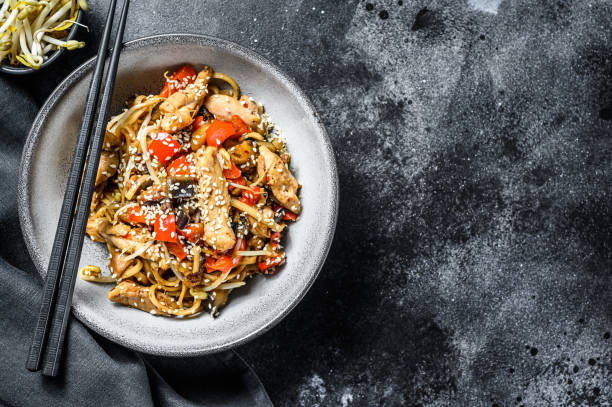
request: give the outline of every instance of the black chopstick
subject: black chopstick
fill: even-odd
[[[55,303],[57,286],[67,245],[78,194],[83,170],[89,145],[90,135],[96,110],[112,26],[116,5],[116,0],[112,0],[110,5],[102,40],[99,47],[95,69],[92,77],[79,131],[68,180],[48,267],[39,316],[30,348],[26,364],[26,368],[31,371],[36,371],[40,369],[40,364]]]
[[[116,5],[116,0],[112,0],[89,91],[70,173],[55,238],[44,288],[40,313],[27,361],[26,368],[32,371],[38,371],[44,358],[42,374],[50,376],[57,375],[74,286],[87,219],[91,202],[104,135],[104,131],[114,84],[121,45],[128,10],[129,0],[125,1],[122,12],[116,41],[112,54],[102,98],[101,109],[97,116],[93,139],[90,147],[90,137],[96,110]],[[82,175],[89,147],[89,154],[84,178]],[[73,221],[76,207],[76,216]]]
[[[58,372],[67,325],[69,319],[73,293],[90,207],[95,186],[97,172],[105,135],[106,123],[108,119],[110,105],[113,92],[129,5],[129,0],[124,0],[118,28],[106,76],[93,136],[91,141],[89,155],[81,185],[81,189],[69,241],[58,293],[58,299],[52,321],[42,371],[43,375],[50,376],[56,376]]]

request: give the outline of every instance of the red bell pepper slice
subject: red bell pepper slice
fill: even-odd
[[[166,81],[163,89],[159,95],[166,98],[181,89],[183,89],[189,84],[194,82],[197,74],[193,67],[187,64],[180,68]]]
[[[263,272],[266,270],[283,264],[285,260],[285,255],[286,254],[282,253],[281,254],[271,257],[270,257],[263,261],[258,264],[258,266],[261,272]]]
[[[270,236],[270,240],[272,244],[279,244],[281,239],[281,233],[279,232],[272,232]]]
[[[148,151],[151,155],[155,156],[160,163],[165,166],[172,158],[177,153],[181,150],[181,146],[169,133],[159,132],[153,139],[149,145]]]
[[[235,129],[232,123],[230,122],[215,119],[211,124],[206,130],[206,142],[208,146],[218,147],[229,138],[235,135]]]
[[[204,234],[203,225],[202,223],[192,223],[187,225],[182,229],[178,229],[178,233],[186,238],[189,242],[195,243],[199,241]]]
[[[182,155],[170,163],[167,168],[167,171],[170,176],[195,176],[195,169],[194,164],[189,161],[186,155]]]
[[[188,255],[188,251],[186,245],[184,245],[180,240],[176,242],[167,242],[165,243],[167,248],[169,252],[175,256],[181,261],[185,259]]]
[[[276,213],[281,212],[282,214],[282,220],[291,221],[296,221],[297,219],[297,214],[294,213],[288,210],[280,205],[276,204],[275,206],[274,204],[273,211]]]
[[[192,130],[195,130],[200,127],[204,124],[204,117],[200,115],[198,116],[196,116],[192,124]]]
[[[152,222],[146,218],[144,209],[138,205],[134,205],[128,209],[128,218],[130,222],[135,223],[148,224],[149,226]]]
[[[175,216],[173,214],[165,216],[161,215],[157,217],[155,221],[154,226],[155,239],[159,241],[170,242],[178,242],[178,237],[176,231]]]
[[[285,209],[284,215],[283,215],[282,219],[288,221],[296,221],[297,219],[297,215],[294,213],[290,211]]]
[[[279,232],[272,232],[270,236],[270,243],[269,245],[271,249],[275,251],[279,249],[281,237],[281,233]]]
[[[244,186],[246,185],[246,180],[243,178],[245,177],[240,176],[239,178],[233,179],[232,178],[231,182],[237,184]],[[231,186],[233,185],[228,185],[228,191],[231,192],[237,187]]]
[[[206,268],[208,273],[215,271],[220,271],[224,273],[230,270],[238,265],[242,259],[242,256],[233,257],[230,255],[223,255],[216,259],[209,257],[206,260]],[[244,250],[246,246],[245,239],[242,239],[238,250]]]
[[[275,203],[272,208],[275,213],[278,213],[279,211],[283,211],[285,210],[283,206],[280,205]]]
[[[243,190],[242,195],[240,199],[240,201],[250,206],[256,205],[255,204],[259,200],[261,193],[261,188],[256,186],[254,187],[249,187],[249,190]]]
[[[235,131],[235,135],[240,136],[241,136],[250,132],[250,127],[237,115],[233,115],[231,119],[231,122],[234,127]]]
[[[227,170],[223,170],[223,174],[225,178],[232,180],[234,180],[240,178],[242,174],[240,169],[232,162],[231,163],[231,168]]]
[[[208,273],[216,271],[220,271],[224,273],[230,270],[239,264],[241,260],[241,256],[235,257],[228,255],[222,255],[217,259],[211,258],[213,257],[208,257],[206,261],[206,268]]]

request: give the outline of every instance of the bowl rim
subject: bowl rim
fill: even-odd
[[[0,72],[2,72],[13,75],[27,75],[39,72],[54,62],[67,50],[63,46],[57,50],[53,51],[49,57],[42,64],[39,69],[34,69],[26,66],[18,65],[16,66],[0,63]],[[66,41],[73,40],[77,33],[80,24],[73,24],[65,38]],[[77,14],[76,23],[81,23],[82,20],[83,10],[79,9]]]
[[[124,49],[143,47],[154,45],[161,40],[171,44],[181,40],[191,41],[196,44],[219,48],[250,61],[263,68],[288,87],[308,114],[315,119],[313,123],[318,129],[325,152],[324,157],[329,165],[330,199],[331,217],[325,226],[326,234],[318,238],[324,242],[323,248],[313,263],[313,273],[299,293],[285,308],[251,332],[236,339],[211,348],[192,348],[186,349],[149,346],[125,340],[117,332],[104,331],[90,320],[86,313],[82,313],[73,304],[72,309],[74,316],[94,331],[117,343],[140,352],[151,354],[177,357],[202,355],[224,351],[244,344],[268,331],[288,315],[303,298],[312,286],[325,262],[331,246],[337,223],[339,204],[339,181],[336,162],[331,143],[326,131],[311,102],[294,80],[265,58],[247,48],[230,41],[206,35],[186,33],[167,33],[138,38],[124,43]],[[17,192],[18,211],[21,228],[28,251],[41,277],[45,279],[47,259],[42,258],[35,241],[32,221],[30,214],[29,184],[28,180],[33,162],[34,148],[40,136],[46,117],[69,88],[83,78],[94,65],[95,56],[79,66],[64,79],[53,91],[42,106],[35,118],[24,146],[21,160]]]

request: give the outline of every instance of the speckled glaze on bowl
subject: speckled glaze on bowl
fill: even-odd
[[[111,285],[99,285],[77,280],[73,303],[74,315],[96,332],[127,347],[147,353],[176,356],[198,355],[220,351],[245,343],[274,326],[300,301],[314,281],[326,258],[334,233],[338,204],[338,181],[334,157],[329,140],[308,99],[290,78],[265,59],[242,47],[223,40],[191,34],[168,34],[140,39],[126,43],[120,61],[112,108],[114,115],[121,110],[124,100],[135,93],[157,93],[163,84],[162,73],[183,63],[191,63],[198,67],[204,64],[231,75],[237,80],[245,94],[251,95],[265,106],[266,110],[284,133],[292,156],[292,169],[303,186],[301,194],[303,211],[298,221],[289,228],[286,244],[288,262],[277,275],[268,277],[258,276],[250,280],[246,287],[234,290],[227,305],[214,321],[208,314],[189,319],[166,318],[152,315],[109,302],[106,295]],[[50,96],[37,116],[27,140],[22,158],[18,193],[20,222],[29,251],[41,275],[45,275],[79,123],[94,62],[92,58],[67,77]],[[107,248],[86,238],[80,265],[95,264],[107,268]]]

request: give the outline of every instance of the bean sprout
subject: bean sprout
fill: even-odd
[[[0,63],[7,63],[13,65],[23,65],[35,69],[39,69],[46,59],[46,55],[50,52],[65,48],[71,50],[82,48],[86,43],[73,40],[66,40],[70,28],[73,24],[82,25],[76,22],[78,12],[87,10],[88,6],[86,0],[0,0]]]

